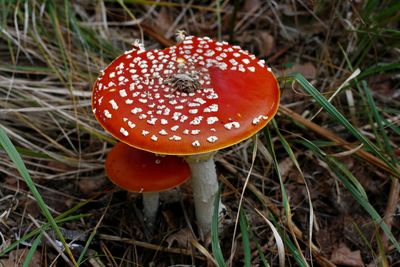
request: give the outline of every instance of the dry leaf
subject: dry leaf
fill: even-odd
[[[98,179],[83,179],[79,181],[79,187],[80,191],[86,195],[90,195],[94,193],[99,191],[100,187],[102,186],[105,181],[105,179],[100,178]]]
[[[294,164],[291,158],[289,157],[287,157],[279,162],[279,169],[282,177],[284,181],[285,181],[291,169],[292,170],[294,166]]]
[[[168,9],[164,7],[161,7],[161,8],[157,15],[157,20],[155,21],[157,25],[157,31],[161,33],[166,33],[171,27],[173,23],[173,20]]]
[[[265,31],[260,31],[257,35],[260,41],[259,54],[260,57],[264,57],[270,55],[275,49],[275,39],[269,32]]]
[[[260,8],[261,4],[260,0],[245,0],[243,5],[242,12],[246,13],[247,12],[253,12],[258,9]]]
[[[177,247],[184,248],[188,247],[188,244],[190,244],[190,240],[193,239],[192,232],[187,228],[183,229],[181,229],[181,230],[169,236],[166,240],[166,241],[168,244],[168,248],[172,247],[173,243],[176,242],[177,242]]]
[[[333,250],[330,260],[334,263],[339,265],[355,267],[362,267],[364,266],[363,259],[362,261],[360,250],[352,251],[343,243],[341,243],[338,247]]]
[[[317,71],[315,67],[312,63],[308,62],[304,64],[295,64],[291,67],[285,70],[284,72],[287,74],[295,72],[300,72],[305,78],[310,79],[315,79],[316,77],[316,73]]]
[[[0,266],[3,267],[18,267],[22,266],[28,253],[28,249],[26,248],[24,249],[20,249],[11,251],[9,254],[9,258],[7,259],[1,259],[0,262]],[[33,255],[31,260],[29,264],[30,267],[42,266],[41,263],[41,253],[37,250]]]

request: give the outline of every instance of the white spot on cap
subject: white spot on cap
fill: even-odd
[[[261,119],[267,120],[268,118],[268,116],[260,115],[256,117],[255,117],[252,122],[253,125],[256,125],[260,123]]]
[[[110,119],[112,117],[111,113],[107,110],[103,110],[105,111],[103,113],[106,118]]]
[[[141,108],[137,107],[133,109],[132,108],[131,113],[136,114],[143,111]]]
[[[147,123],[152,125],[156,125],[155,124],[157,120],[157,118],[152,118],[149,120],[147,120]]]
[[[190,125],[199,125],[201,122],[203,117],[202,116],[198,116],[194,118],[190,123]]]
[[[255,72],[255,67],[251,66],[247,68],[250,72]]]
[[[223,126],[227,129],[230,130],[233,128],[237,128],[236,129],[240,127],[240,123],[238,122],[229,122],[231,123],[227,123]]]
[[[169,138],[169,140],[176,141],[180,141],[182,138],[180,136],[174,135],[173,136]]]
[[[125,102],[127,104],[132,104],[133,102],[133,100],[131,99],[126,99]]]
[[[158,137],[154,135],[152,135],[151,138],[152,141],[157,141],[158,139]]]
[[[213,143],[217,141],[219,139],[215,136],[209,136],[207,139],[208,142]]]
[[[213,116],[215,117],[208,117],[207,120],[207,124],[211,125],[212,124],[213,124],[219,120],[218,117],[217,117]]]
[[[195,140],[192,144],[193,147],[199,147],[200,146],[200,142],[197,140]]]
[[[125,135],[123,136],[128,136],[129,134],[127,130],[122,127],[120,129],[121,134]]]
[[[133,128],[137,126],[131,121],[127,119],[129,118],[123,118],[123,121],[128,123],[128,126],[131,128]]]
[[[212,50],[207,50],[205,54],[203,55],[210,57],[211,57],[216,53]]]
[[[163,136],[167,135],[167,132],[163,129],[159,131],[160,136],[161,135],[165,135]]]
[[[251,61],[247,58],[243,58],[245,59],[242,59],[242,62],[246,64],[249,64],[250,62]]]
[[[117,110],[118,108],[118,106],[116,102],[114,102],[116,101],[112,99],[112,100],[109,101],[109,102],[114,110]]]
[[[185,115],[181,115],[180,120],[178,121],[182,122],[186,121],[188,118],[189,117]]]
[[[172,127],[171,128],[172,131],[176,131],[179,127],[180,126],[176,125]]]
[[[208,99],[217,99],[218,98],[218,94],[217,94],[214,92],[211,93],[205,97]]]
[[[202,104],[206,103],[206,101],[201,98],[197,98],[192,101]]]
[[[115,72],[111,72],[109,75],[109,78],[114,78],[115,76]]]
[[[202,111],[206,112],[217,112],[218,110],[218,106],[217,104],[213,104],[207,107]]]
[[[149,134],[149,131],[143,130],[142,131],[142,135],[145,136]]]
[[[126,97],[127,95],[126,90],[125,89],[121,89],[119,92],[120,96],[122,97]]]
[[[191,129],[191,134],[194,135],[196,135],[200,133],[200,130],[196,129],[192,130]]]
[[[128,121],[128,125],[130,128],[134,128],[136,126],[132,121]]]

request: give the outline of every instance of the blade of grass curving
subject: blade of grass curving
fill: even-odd
[[[35,252],[37,251],[37,248],[40,243],[41,243],[42,235],[43,237],[42,231],[36,238],[32,244],[32,245],[27,254],[23,264],[22,267],[29,267]]]
[[[383,231],[398,251],[400,252],[400,245],[385,222],[384,222],[382,218],[372,205],[370,203],[367,198],[364,190],[360,191],[360,189],[362,186],[358,181],[352,174],[344,165],[334,158],[326,154],[318,147],[310,141],[303,138],[302,140],[296,141],[311,150],[315,155],[324,160],[343,184],[346,188],[352,195],[359,204],[369,214],[376,224],[380,226]]]
[[[48,208],[40,194],[36,188],[36,187],[28,172],[22,159],[16,150],[10,139],[9,139],[4,130],[0,126],[0,144],[14,163],[21,176],[22,176],[25,182],[32,193],[35,199],[43,214],[51,225],[58,238],[59,238],[63,245],[72,262],[76,265],[75,259],[58,226],[51,214]]]
[[[216,8],[217,24],[217,29],[218,37],[218,41],[222,41],[222,32],[221,15],[221,5],[220,0],[217,0],[216,3]]]
[[[37,228],[19,238],[19,239],[15,241],[2,251],[0,253],[0,257],[4,256],[6,254],[16,248],[22,243],[40,234],[41,232],[46,231],[51,228],[51,224],[49,223],[45,223],[47,224],[43,224],[40,228]],[[79,214],[81,215],[76,215],[67,217],[60,219],[55,219],[58,224],[61,223],[77,220],[81,219],[85,217],[89,217],[91,215],[87,214]]]
[[[219,237],[219,230],[218,232],[219,226],[219,209],[220,191],[219,189],[215,198],[214,207],[214,211],[212,219],[211,234],[211,242],[212,252],[217,263],[219,267],[226,267],[226,265],[224,257],[220,246]]]
[[[86,217],[90,216],[90,214],[83,214],[68,216],[71,214],[75,212],[82,207],[93,200],[95,197],[90,198],[90,199],[80,202],[76,205],[70,209],[64,212],[55,218],[56,223],[58,224],[70,221],[78,220],[83,218]],[[23,242],[37,235],[41,232],[46,231],[51,227],[51,223],[47,222],[39,228],[35,229],[21,237],[10,245],[3,251],[0,252],[0,257],[4,256],[7,253],[11,251]]]
[[[370,150],[379,158],[395,173],[399,176],[400,172],[379,150],[376,146],[359,131],[355,127],[330,103],[327,100],[319,91],[304,78],[304,76],[299,73],[288,74],[284,79],[291,79],[299,83],[307,93],[311,95],[329,114],[333,118],[341,124],[361,142],[363,143],[366,148]]]
[[[273,233],[276,244],[278,249],[279,265],[280,267],[284,267],[285,265],[285,246],[281,236],[278,231],[275,227],[273,223],[270,222],[267,217],[262,214],[258,209],[255,209],[255,210],[265,221],[266,222]],[[300,263],[300,266],[308,266],[306,265],[301,265]]]
[[[82,251],[81,252],[77,261],[77,263],[79,266],[85,261],[84,256],[85,256],[87,251],[88,251],[89,247],[93,240],[97,232],[98,226],[100,225],[100,221],[101,223],[103,216],[99,221],[99,222],[89,236]]]
[[[261,192],[257,192],[258,190],[251,184],[249,184],[250,191],[253,193],[258,200],[268,212],[268,220],[273,223],[274,227],[278,230],[279,239],[283,240],[283,243],[287,248],[290,254],[292,255],[298,266],[303,267],[310,266],[303,261],[302,255],[298,254],[298,250],[286,233],[280,222],[274,217],[279,215],[281,211],[271,207],[266,200],[266,198]],[[281,248],[283,251],[283,256],[285,253],[285,247],[278,247],[278,253]],[[256,209],[258,214],[260,212]],[[265,216],[262,216],[264,220]]]
[[[261,262],[264,267],[270,267],[270,266],[266,260],[264,253],[262,250],[260,245],[257,239],[253,233],[252,231],[251,234],[252,240],[256,246],[259,257],[259,258]]]
[[[381,73],[387,73],[391,71],[396,71],[400,70],[400,63],[396,62],[394,63],[379,63],[362,71],[363,72],[359,75],[358,79],[361,79],[369,76],[374,74]]]
[[[389,139],[384,128],[383,121],[383,120],[380,114],[374,101],[369,88],[366,82],[365,81],[361,81],[361,86],[366,96],[366,99],[370,108],[372,112],[372,116],[373,116],[378,128],[377,131],[379,135],[377,135],[377,140],[383,140],[382,149],[384,149],[387,154],[390,155],[393,163],[396,164],[396,157],[394,156],[394,152]],[[373,122],[372,127],[375,128],[374,125],[375,125]]]
[[[96,224],[96,225],[88,238],[84,247],[80,254],[80,255],[77,261],[78,265],[80,265],[84,262],[83,258],[86,254],[86,253],[96,234],[98,229],[102,222],[106,213],[107,213],[109,207],[112,200],[112,197],[110,197],[109,201],[102,215]]]
[[[51,22],[53,26],[53,32],[58,49],[57,50],[59,54],[61,57],[60,61],[62,62],[63,68],[61,68],[64,74],[65,79],[68,75],[69,71],[69,66],[66,51],[65,41],[63,36],[61,32],[61,27],[59,19],[59,14],[57,14],[57,10],[54,5],[52,1],[49,1],[46,5],[46,10],[49,16]],[[67,86],[67,81],[66,84]]]
[[[249,183],[249,180],[254,167],[255,162],[257,154],[257,145],[258,141],[257,140],[257,136],[253,136],[253,145],[254,143],[252,150],[251,164],[246,177],[240,197],[238,206],[238,210],[240,211],[243,203],[244,198],[244,194]],[[229,261],[231,266],[234,253],[237,229],[240,215],[239,211],[236,216],[234,228],[232,236],[231,249],[231,255]]]
[[[312,262],[312,235],[313,225],[314,211],[312,203],[310,191],[306,180],[301,169],[296,157],[289,144],[281,133],[279,129],[275,119],[273,119],[272,122],[273,127],[274,127],[280,141],[286,152],[294,164],[296,168],[299,172],[301,177],[304,182],[305,187],[307,194],[308,201],[310,213],[309,211],[309,229],[308,233],[309,247],[309,252],[310,262]]]
[[[273,140],[269,130],[268,127],[265,127],[264,131],[267,138],[267,142],[266,146],[270,153],[272,157],[275,168],[276,173],[278,177],[282,196],[282,200],[285,211],[286,220],[287,220],[286,224],[287,224],[291,234],[293,241],[296,246],[297,254],[301,255],[301,259],[303,263],[303,264],[307,265],[307,262],[303,254],[295,234],[293,230],[293,226],[291,209],[289,201],[286,190],[280,170],[278,160],[277,160],[274,148]]]
[[[347,176],[350,172],[343,173],[342,170],[346,167],[334,158],[328,156],[326,157],[328,165],[332,166],[335,171],[335,173],[349,191],[357,201],[367,212],[371,217],[381,228],[388,238],[392,243],[398,252],[400,252],[400,245],[399,243],[392,233],[390,229],[387,225],[383,220],[383,219],[363,194],[363,193],[358,190],[358,186],[356,187],[353,183]]]
[[[249,235],[249,229],[247,219],[243,210],[243,208],[241,208],[240,211],[239,223],[242,236],[242,243],[244,254],[244,266],[246,267],[250,267],[251,265],[251,253]]]

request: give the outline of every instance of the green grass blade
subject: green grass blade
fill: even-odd
[[[344,165],[334,158],[327,155],[314,144],[310,141],[304,139],[299,142],[309,149],[317,156],[323,159],[330,167],[346,188],[352,195],[360,206],[367,212],[377,225],[379,225],[383,231],[396,248],[396,250],[400,252],[400,244],[394,236],[389,228],[382,218],[376,210],[370,203],[367,198],[364,190],[361,185],[358,181]]]
[[[262,264],[262,266],[266,267],[270,267],[270,266],[267,261],[259,243],[253,232],[252,231],[252,236],[251,234],[252,240],[256,246],[258,253],[260,261]]]
[[[226,263],[220,246],[219,237],[219,211],[220,195],[220,191],[219,189],[215,198],[214,207],[214,211],[212,219],[211,234],[211,242],[212,252],[217,263],[219,267],[225,267]]]
[[[283,206],[284,206],[287,223],[290,227],[292,225],[292,221],[291,220],[292,216],[291,209],[289,201],[286,190],[281,173],[279,167],[279,163],[276,156],[273,142],[271,141],[273,140],[269,130],[266,126],[265,131],[267,138],[267,142],[266,146],[272,157],[275,168],[279,181],[282,197]],[[297,259],[301,262],[297,262],[301,265],[304,266],[308,266],[304,256],[298,243],[296,237],[292,231],[291,232],[292,236],[295,246],[293,251],[296,251],[296,254],[301,256]]]
[[[239,223],[242,236],[242,242],[244,254],[244,266],[246,267],[250,267],[251,265],[251,253],[249,235],[249,229],[247,219],[243,210],[243,207],[240,211]]]
[[[360,141],[368,149],[372,152],[379,158],[387,164],[387,165],[392,171],[400,176],[400,172],[382,153],[377,147],[358,130],[354,126],[330,103],[327,100],[319,91],[304,78],[304,76],[299,73],[294,73],[287,76],[286,79],[292,79],[298,82],[308,94],[310,94],[330,115],[342,125]]]
[[[331,157],[326,157],[328,165],[335,167],[332,169],[341,171],[335,171],[335,173],[349,191],[357,201],[371,217],[381,228],[395,247],[398,252],[400,252],[400,245],[399,243],[392,233],[390,229],[379,214],[375,209],[369,202],[365,197],[364,193],[359,191],[359,187],[362,185],[357,186],[345,175],[351,172],[342,172],[344,165],[335,159]]]
[[[39,234],[32,244],[32,245],[27,254],[25,260],[23,264],[23,267],[29,267],[31,262],[32,262],[32,258],[37,250],[38,245],[42,242],[41,241],[43,234],[41,234],[43,233]]]
[[[0,253],[0,257],[4,257],[3,256],[19,246],[22,242],[26,241],[36,236],[41,233],[41,232],[46,231],[51,227],[50,223],[47,223],[36,229],[32,230],[32,231],[24,235],[10,245],[2,251]],[[76,215],[63,218],[59,219],[56,218],[56,223],[61,223],[71,221],[78,220],[82,218],[90,216],[91,215],[85,214],[79,214],[81,215]]]
[[[275,119],[272,119],[272,124],[284,149],[294,164],[304,182],[305,187],[307,194],[308,201],[310,213],[309,211],[309,229],[308,233],[309,247],[311,247],[312,240],[314,211],[313,204],[312,205],[311,195],[307,182],[305,178],[295,155],[290,145],[285,138],[281,133],[279,129]],[[312,253],[310,249],[310,259],[312,259]]]
[[[369,88],[366,82],[365,81],[361,81],[361,85],[365,93],[368,104],[371,108],[372,114],[376,123],[378,127],[377,141],[378,140],[383,140],[382,149],[384,149],[388,155],[390,155],[394,162],[392,161],[395,165],[396,164],[395,159],[394,152],[389,139],[384,128],[383,121],[383,120],[374,101]],[[371,125],[374,127],[374,124]]]
[[[59,238],[63,245],[72,262],[76,265],[75,259],[58,226],[43,199],[37,189],[33,181],[30,176],[28,171],[22,159],[4,130],[0,127],[0,144],[6,152],[15,165],[17,169],[27,185],[34,197],[43,214],[51,225],[58,238]]]

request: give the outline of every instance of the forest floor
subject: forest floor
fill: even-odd
[[[10,1],[0,0],[0,266],[311,266],[400,266],[400,204],[399,200],[400,112],[400,5],[396,0],[320,1],[297,0],[191,1]],[[91,105],[92,86],[98,75],[114,58],[131,48],[135,40],[143,40],[146,49],[161,49],[175,44],[175,34],[179,29],[196,36],[204,36],[238,45],[264,60],[278,78],[281,89],[280,109],[274,119],[257,136],[220,151],[215,156],[222,200],[228,209],[219,231],[213,227],[213,237],[199,234],[193,207],[192,191],[189,182],[163,194],[154,230],[150,232],[143,218],[141,194],[127,192],[111,183],[104,173],[104,160],[116,140],[102,128],[93,115]]]

